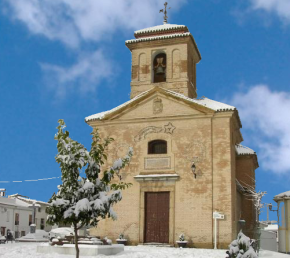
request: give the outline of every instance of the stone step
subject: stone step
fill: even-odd
[[[162,247],[174,247],[172,245],[164,243],[145,243],[141,244],[138,245],[142,246],[147,246]]]

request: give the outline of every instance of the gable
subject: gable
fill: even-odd
[[[134,110],[139,106],[141,106],[151,99],[156,98],[163,98],[165,102],[170,99],[171,103],[165,105],[169,107],[167,116],[172,116],[170,117],[185,115],[195,115],[194,110],[200,114],[212,114],[216,112],[222,112],[233,111],[237,113],[235,107],[219,102],[205,98],[199,99],[195,99],[189,98],[181,94],[168,90],[164,89],[160,87],[155,87],[147,91],[143,92],[132,99],[117,107],[110,110],[92,115],[85,118],[85,122],[89,123],[94,120],[111,120],[116,118],[120,118],[130,111]],[[163,112],[163,106],[162,99],[158,99],[153,104],[153,114],[156,115]],[[143,117],[146,116],[147,111],[142,112],[138,112],[137,117],[130,116],[136,118],[143,114]],[[177,106],[173,103],[179,103],[181,106]],[[150,119],[155,116],[150,115]],[[149,106],[148,106],[146,110],[149,110]],[[184,108],[185,107],[186,105],[187,109]],[[163,115],[158,115],[161,117]],[[183,105],[183,109],[181,107]]]
[[[182,101],[178,100],[160,93],[156,92],[156,93],[140,102],[130,108],[125,110],[122,112],[111,117],[110,119],[117,119],[124,120],[142,118],[144,119],[149,118],[168,117],[192,115],[197,115],[205,113],[192,106],[187,104]]]

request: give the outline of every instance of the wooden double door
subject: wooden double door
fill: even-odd
[[[169,220],[170,192],[146,192],[145,195],[145,228],[144,233],[145,231],[144,239],[146,243],[169,243]]]

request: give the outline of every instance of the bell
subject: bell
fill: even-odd
[[[159,66],[158,67],[156,71],[156,74],[164,74],[164,70],[163,67]]]

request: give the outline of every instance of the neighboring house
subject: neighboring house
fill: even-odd
[[[45,202],[34,200],[24,196],[18,194],[15,194],[8,196],[8,198],[13,199],[17,199],[22,201],[32,206],[34,202],[38,206],[36,209],[35,219],[36,219],[35,223],[36,225],[36,229],[39,229],[44,230],[48,232],[52,229],[52,226],[46,224],[47,218],[46,207],[50,205],[49,204]]]
[[[7,230],[12,231],[15,238],[24,236],[31,231],[29,226],[32,220],[32,210],[27,203],[17,199],[11,199],[3,197],[0,197],[0,221],[1,235],[7,236]]]
[[[290,191],[289,191],[281,193],[275,196],[273,200],[277,202],[279,218],[278,219],[279,228],[278,229],[279,240],[278,251],[281,252],[290,254]]]
[[[227,248],[231,241],[236,238],[240,228],[239,221],[246,220],[247,235],[253,237],[257,218],[253,202],[247,198],[247,187],[255,187],[255,170],[258,166],[257,156],[254,151],[239,144],[244,140],[240,130],[242,126],[237,109],[232,106],[206,98],[197,98],[196,77],[196,65],[202,58],[193,37],[186,26],[166,24],[141,30],[135,32],[135,39],[126,41],[126,45],[132,53],[131,100],[111,110],[89,116],[85,120],[93,129],[97,128],[102,137],[110,136],[115,139],[108,149],[109,156],[105,166],[112,165],[114,160],[125,155],[130,145],[134,151],[130,165],[122,171],[123,181],[134,184],[122,192],[123,200],[114,207],[119,219],[115,221],[109,219],[100,221],[97,228],[91,229],[90,233],[116,239],[122,232],[131,244],[146,243],[165,243],[173,246],[181,233],[185,233],[189,246],[212,248],[214,236],[213,212],[217,211],[225,215],[218,223],[218,248]]]

